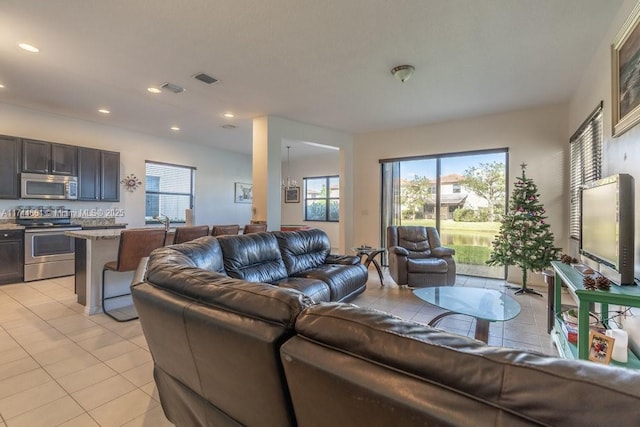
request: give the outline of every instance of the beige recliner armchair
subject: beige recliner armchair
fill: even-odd
[[[387,244],[390,275],[398,285],[406,285],[414,287],[419,287],[455,285],[456,265],[453,257],[455,250],[441,245],[439,234],[435,227],[415,226],[388,226],[387,231]]]

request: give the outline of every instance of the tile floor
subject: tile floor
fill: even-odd
[[[139,322],[118,323],[104,315],[86,316],[73,293],[73,277],[66,277],[35,282],[0,286],[0,427],[39,426],[171,426],[163,415],[152,376],[152,361]],[[488,344],[529,349],[557,355],[546,331],[546,298],[527,295],[517,297],[522,307],[520,315],[511,321],[491,324]],[[415,298],[410,289],[397,287],[386,274],[384,287],[380,287],[377,275],[374,270],[370,275],[367,291],[354,300],[355,304],[377,308],[420,323],[426,323],[441,311]],[[462,315],[444,318],[439,327],[473,337],[474,322]],[[505,281],[458,276],[458,285],[493,288],[505,291]]]

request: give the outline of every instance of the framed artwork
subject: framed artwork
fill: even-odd
[[[589,354],[588,356],[589,360],[600,363],[609,364],[613,350],[614,343],[615,339],[604,334],[591,330],[589,336]]]
[[[252,184],[243,183],[235,182],[234,201],[236,203],[252,203]]]
[[[616,37],[612,46],[612,129],[614,138],[618,136],[635,126],[640,120],[640,29],[638,25],[640,17],[640,1],[635,7]]]
[[[284,202],[287,203],[299,203],[300,201],[300,187],[289,187],[284,189]]]

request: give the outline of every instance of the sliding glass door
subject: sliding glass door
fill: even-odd
[[[382,161],[382,237],[386,239],[386,226],[391,225],[420,225],[433,226],[438,229],[443,244],[456,249],[457,273],[494,278],[505,278],[505,267],[488,267],[485,262],[489,257],[493,240],[499,229],[499,217],[505,212],[507,164],[507,149],[441,155],[406,159],[391,159]]]

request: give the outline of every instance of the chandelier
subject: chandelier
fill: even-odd
[[[282,179],[282,187],[284,190],[288,190],[292,188],[297,187],[297,182],[295,179],[291,179],[290,174],[290,146],[287,146],[287,158],[286,171],[287,175],[286,179]]]

